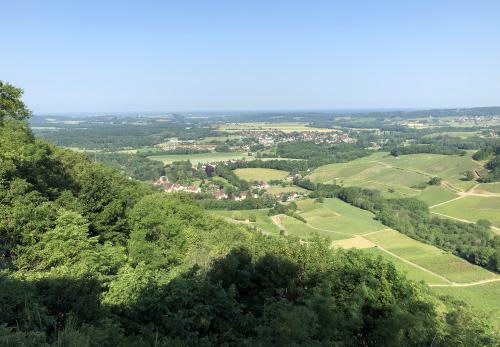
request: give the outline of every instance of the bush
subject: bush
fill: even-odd
[[[431,178],[428,182],[429,185],[440,185],[441,183],[441,178],[439,177],[435,177]]]

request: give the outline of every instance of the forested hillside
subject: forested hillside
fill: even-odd
[[[357,251],[331,250],[327,242],[319,238],[306,243],[287,237],[269,237],[249,228],[235,225],[209,215],[187,195],[156,193],[147,185],[130,179],[119,172],[88,160],[86,156],[35,139],[25,120],[30,114],[20,99],[21,91],[7,84],[0,83],[0,292],[0,346],[271,346],[495,346],[500,342],[498,334],[489,323],[461,304],[433,296],[425,285],[407,280],[392,264]]]

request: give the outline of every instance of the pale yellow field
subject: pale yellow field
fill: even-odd
[[[327,132],[335,132],[337,129],[319,128],[313,128],[308,126],[307,123],[234,123],[232,124],[224,124],[219,126],[218,130],[229,132],[246,131],[263,131],[280,130],[284,132],[306,131]]]
[[[240,178],[249,182],[254,181],[262,181],[267,182],[271,180],[281,180],[288,176],[288,173],[285,171],[272,169],[262,168],[243,168],[234,170],[234,173]]]

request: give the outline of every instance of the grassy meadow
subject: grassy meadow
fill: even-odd
[[[306,219],[309,225],[313,228],[319,229],[326,232],[341,233],[348,235],[357,235],[384,229],[384,225],[374,219],[374,215],[370,212],[352,206],[338,199],[333,198],[331,199],[325,199],[323,203],[319,203],[309,199],[298,201],[299,214]]]
[[[253,225],[262,230],[266,233],[275,234],[279,234],[279,227],[273,223],[271,217],[267,215],[268,209],[262,209],[260,210],[242,210],[236,211],[214,210],[209,210],[209,212],[213,214],[227,219],[231,221],[244,223],[249,225]],[[256,222],[249,222],[249,216],[253,214],[256,218]],[[241,217],[243,219],[239,220],[234,219],[235,216]]]
[[[500,227],[500,197],[494,196],[490,197],[480,196],[469,196],[432,208],[430,211],[456,218],[467,220],[471,222],[475,222],[480,219],[488,219],[495,227]]]
[[[205,163],[212,162],[229,160],[234,159],[240,159],[244,158],[248,160],[254,159],[245,152],[210,152],[208,153],[184,154],[175,154],[155,155],[147,157],[153,160],[161,161],[166,165],[171,163],[175,161],[181,161],[190,160],[194,166],[199,163]]]
[[[288,176],[288,172],[280,170],[263,168],[241,168],[234,170],[234,173],[240,178],[249,182],[254,181],[262,181],[267,182],[271,180],[282,180]]]

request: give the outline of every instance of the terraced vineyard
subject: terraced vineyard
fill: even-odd
[[[432,212],[443,216],[448,216],[460,220],[472,222],[482,219],[488,219],[495,227],[500,228],[500,195],[498,196],[493,196],[489,197],[481,196],[466,196],[435,207],[431,209]]]
[[[385,196],[400,197],[420,197],[425,201],[435,203],[447,201],[454,197],[456,192],[469,189],[474,186],[475,182],[461,180],[464,171],[475,170],[479,172],[483,171],[481,164],[474,162],[469,156],[449,156],[433,154],[418,154],[395,157],[383,152],[377,152],[370,156],[354,160],[348,163],[339,163],[322,166],[314,170],[308,177],[316,183],[336,183],[348,186],[359,186],[372,189],[379,189]],[[426,183],[433,176],[440,176],[444,182],[443,186],[421,189],[415,188],[418,184]]]

